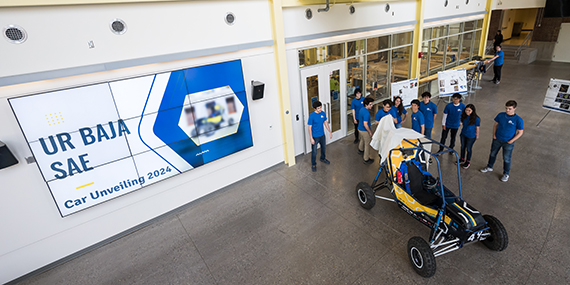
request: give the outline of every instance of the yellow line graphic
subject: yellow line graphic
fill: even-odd
[[[94,182],[92,182],[78,187],[75,188],[78,189],[89,186],[94,184]]]

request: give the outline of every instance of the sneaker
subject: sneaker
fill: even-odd
[[[372,164],[374,161],[374,159],[369,159],[365,161],[364,160],[364,164]]]
[[[328,165],[329,163],[330,165],[330,161],[325,158],[326,159],[320,159],[320,161]]]
[[[496,81],[493,83],[498,84],[500,83],[500,81]]]
[[[501,181],[506,182],[508,181],[509,177],[509,175],[508,174],[504,174],[501,179]]]
[[[317,169],[316,165],[312,165],[312,172],[316,172],[317,170]]]
[[[465,161],[462,165],[462,166],[464,169],[468,169],[470,166],[470,161]]]
[[[495,79],[493,79],[488,82],[496,83],[494,82],[496,82]]]
[[[358,150],[358,154],[361,155],[365,152],[364,151]]]
[[[493,169],[487,166],[488,167],[486,167],[482,169],[479,170],[483,173],[490,172],[494,171],[493,170]]]
[[[465,161],[462,157],[459,161],[459,164],[462,165],[463,165]],[[457,160],[453,163],[455,163],[456,166],[457,164]]]

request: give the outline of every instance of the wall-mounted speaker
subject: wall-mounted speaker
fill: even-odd
[[[3,142],[0,141],[0,169],[1,169],[14,165],[18,163],[18,161]]]
[[[253,89],[252,94],[252,99],[255,100],[262,99],[264,95],[264,83],[259,81],[252,81],[252,87]]]

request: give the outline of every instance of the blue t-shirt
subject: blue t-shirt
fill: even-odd
[[[427,103],[429,104],[425,104],[422,100],[419,107],[425,118],[425,128],[429,129],[433,128],[434,122],[434,114],[437,114],[437,105],[432,102]]]
[[[393,116],[394,118],[395,116],[393,112],[393,109],[391,109],[387,112],[384,111],[383,108],[379,110],[378,111],[375,116],[375,120],[378,121],[380,121],[384,116],[388,115],[388,114]]]
[[[324,123],[327,119],[325,113],[322,111],[319,113],[314,112],[309,115],[308,124],[312,126],[312,136],[316,138],[325,135],[324,131],[324,127],[323,125]]]
[[[358,120],[359,120],[358,126],[358,130],[363,131],[367,131],[365,127],[364,126],[364,122],[367,122],[370,129],[370,115],[369,110],[365,108],[361,108],[359,112]]]
[[[476,138],[476,128],[479,127],[480,127],[480,119],[478,116],[476,119],[476,123],[473,125],[469,125],[470,116],[468,116],[462,121],[463,127],[461,133],[463,135],[468,138]]]
[[[401,123],[402,121],[402,119],[398,111],[398,108],[394,106],[391,109],[393,117],[397,119],[397,123]],[[407,114],[407,112],[406,108],[403,108],[403,110],[402,114]]]
[[[495,64],[496,66],[500,66],[503,65],[504,55],[504,53],[502,49],[501,51],[495,52],[495,56],[499,55],[497,56],[499,57],[495,59]]]
[[[458,106],[456,106],[452,103],[450,103],[446,106],[444,110],[444,114],[447,114],[447,116],[445,124],[446,128],[454,129],[458,129],[460,125],[460,120],[461,114],[465,108],[464,104],[460,102]]]
[[[517,130],[523,130],[524,124],[522,118],[516,114],[512,116],[508,116],[505,112],[501,112],[494,119],[498,124],[497,130],[495,135],[498,140],[506,142],[512,139],[515,135]]]
[[[419,111],[415,113],[412,112],[411,118],[412,122],[412,129],[418,132],[419,133],[421,133],[421,127],[423,124],[425,128],[425,121],[423,113],[420,111]]]
[[[362,95],[360,99],[356,99],[356,98],[351,101],[351,109],[355,110],[356,119],[358,120],[358,115],[361,108],[364,107],[363,102],[365,98]]]

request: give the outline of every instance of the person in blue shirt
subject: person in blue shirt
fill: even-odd
[[[425,121],[423,113],[419,111],[420,101],[416,99],[415,99],[411,101],[412,116],[411,114],[412,128],[412,129],[419,133],[424,134],[425,128]]]
[[[422,101],[419,107],[420,111],[423,113],[425,121],[425,129],[424,133],[425,137],[431,139],[431,135],[434,124],[437,114],[437,105],[430,101],[431,96],[430,92],[424,92],[422,95]]]
[[[402,98],[400,97],[395,97],[393,100],[393,105],[392,109],[394,117],[394,114],[397,121],[395,124],[396,129],[397,128],[401,128],[402,123],[404,123],[406,119],[407,115],[407,110],[403,107]]]
[[[394,122],[395,124],[397,120],[392,108],[392,101],[389,99],[387,99],[382,102],[383,108],[378,110],[375,116],[375,120],[374,124],[378,124],[381,119],[385,116],[389,114],[390,115],[394,118]]]
[[[360,142],[358,150],[358,154],[363,154],[364,164],[371,164],[374,160],[371,158],[370,151],[371,146],[370,145],[372,134],[370,127],[371,127],[371,118],[369,110],[372,108],[374,99],[368,97],[363,100],[364,108],[361,108],[359,112],[359,122],[358,129],[360,137]]]
[[[493,171],[493,167],[499,150],[503,147],[503,176],[501,177],[501,181],[506,182],[508,181],[510,172],[512,151],[514,147],[514,142],[520,138],[523,134],[524,123],[521,117],[515,113],[517,105],[516,101],[512,100],[507,101],[505,106],[506,112],[499,113],[495,118],[495,122],[493,130],[493,139],[491,149],[487,166],[479,171],[484,173]]]
[[[461,147],[461,153],[459,163],[464,169],[468,169],[470,165],[470,161],[472,156],[472,148],[475,141],[479,138],[480,120],[476,112],[476,107],[472,104],[467,104],[461,116],[461,120],[463,127],[460,135]]]
[[[308,122],[308,128],[309,136],[311,140],[312,148],[311,160],[312,166],[312,171],[315,172],[316,168],[317,144],[320,144],[321,150],[320,161],[326,164],[330,164],[330,161],[326,159],[326,139],[324,129],[325,126],[329,133],[330,139],[332,139],[332,133],[329,124],[328,125],[326,114],[322,110],[322,103],[318,100],[313,103],[313,107],[315,111],[309,115]]]
[[[490,81],[496,84],[499,84],[501,79],[501,71],[503,64],[504,56],[504,52],[502,51],[502,47],[499,45],[495,46],[496,50],[494,57],[491,59],[486,61],[486,63],[493,61],[495,60],[493,69],[494,73],[494,78]]]
[[[440,143],[444,146],[449,132],[451,131],[450,145],[448,146],[452,149],[454,148],[456,139],[456,135],[458,131],[460,124],[460,118],[465,106],[461,101],[462,96],[458,93],[452,94],[452,102],[446,105],[443,116],[442,121],[442,131]],[[440,146],[438,152],[443,151],[443,147]],[[454,154],[451,151],[450,154]]]
[[[354,127],[355,131],[354,132],[355,137],[354,144],[358,143],[359,139],[359,133],[357,129],[358,125],[358,118],[359,111],[363,106],[364,97],[362,97],[361,89],[357,88],[358,89],[355,89],[354,93],[356,97],[351,102],[351,107],[353,118]]]

